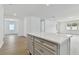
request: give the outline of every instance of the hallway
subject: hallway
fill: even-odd
[[[27,42],[26,37],[18,36],[13,35],[9,35],[4,38],[4,43],[2,47],[0,49],[0,54],[3,55],[28,55],[27,44]]]

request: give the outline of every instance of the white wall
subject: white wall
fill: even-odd
[[[4,36],[3,27],[3,22],[4,10],[2,5],[0,5],[0,40],[3,40],[3,34]]]
[[[40,32],[40,18],[36,17],[26,17],[24,20],[24,35],[26,36],[27,33],[35,33]]]
[[[40,18],[36,17],[32,17],[34,18],[31,18],[31,32],[36,32],[34,33],[40,32]]]
[[[24,20],[24,36],[27,36],[27,32],[28,34],[27,29],[28,31],[27,26],[29,25],[26,25],[30,23],[26,20],[29,19],[25,17]]]
[[[17,19],[13,19],[5,18],[4,24],[5,30],[4,28],[5,32],[4,30],[5,34],[17,34],[18,32],[17,27],[18,29],[18,23],[17,25],[18,20]],[[13,23],[15,24],[15,30],[14,31],[10,31],[9,28],[9,24],[10,24]]]
[[[19,21],[18,19],[18,35],[20,36],[24,36],[24,19],[20,19]]]
[[[5,18],[4,24],[5,24],[4,28],[5,26],[4,30],[5,34],[16,34],[20,36],[23,36],[24,34],[24,20],[22,20],[15,18],[17,19]],[[14,22],[16,24],[15,29],[15,31],[13,32],[10,31],[8,27],[9,23],[11,23]]]
[[[58,28],[59,26],[58,33],[66,33],[66,27],[65,29],[66,23],[63,22],[61,23],[62,22],[58,23]]]
[[[41,21],[41,18],[35,17],[26,17],[24,20],[24,35],[26,36],[27,33],[38,33],[39,32],[40,33],[42,28],[40,27],[43,26],[44,24],[42,26],[41,24],[40,19]],[[45,28],[45,32],[52,33],[57,33],[57,22],[55,21],[49,20],[45,20]]]
[[[45,32],[52,33],[57,33],[57,22],[55,21],[52,20],[54,19],[50,20],[45,20]]]

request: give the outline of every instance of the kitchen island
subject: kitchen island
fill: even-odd
[[[31,54],[34,55],[69,55],[70,53],[70,37],[66,36],[68,35],[60,34],[46,33],[28,33],[28,47],[30,51]]]

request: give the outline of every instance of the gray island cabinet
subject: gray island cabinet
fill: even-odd
[[[65,35],[60,34],[56,34],[44,33],[29,33],[28,36],[28,46],[29,50],[32,55],[69,55],[70,53],[70,38]]]

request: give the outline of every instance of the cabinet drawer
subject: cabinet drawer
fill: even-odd
[[[35,48],[34,51],[34,55],[41,55],[39,51],[37,51],[39,50]]]
[[[35,41],[36,42],[37,42],[51,49],[52,49],[56,50],[58,47],[58,45],[54,43],[41,39],[36,38]]]
[[[34,44],[34,48],[36,48],[39,52],[40,54],[45,55],[55,55],[56,53],[56,52],[49,49],[48,48],[38,44]]]
[[[56,52],[57,51],[57,47],[56,49],[55,47],[43,44],[40,43],[36,41],[34,41],[35,45],[37,43],[38,44],[42,46],[43,46],[48,49]]]

